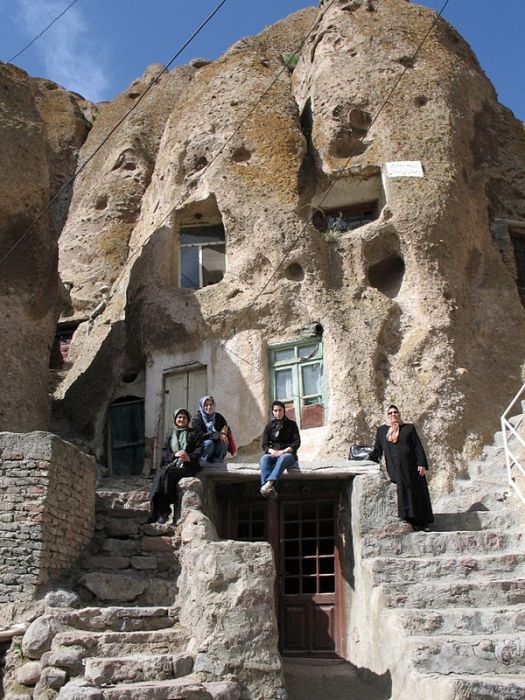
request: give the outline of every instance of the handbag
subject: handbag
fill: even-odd
[[[232,456],[232,457],[236,455],[237,450],[235,441],[231,429],[230,429],[227,434],[228,440],[228,450]]]
[[[370,446],[362,445],[351,445],[349,451],[348,460],[365,460],[374,461],[373,458],[374,448]]]

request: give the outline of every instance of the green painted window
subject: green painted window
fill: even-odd
[[[324,424],[325,403],[324,392],[323,365],[323,346],[320,340],[312,338],[273,346],[270,349],[271,400],[280,400],[285,403],[288,417],[297,421],[300,428],[318,427]]]

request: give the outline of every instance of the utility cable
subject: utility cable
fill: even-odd
[[[377,120],[380,115],[407,71],[419,53],[423,45],[451,0],[446,0],[417,47],[415,52],[397,79],[368,127],[367,132],[368,133]],[[308,219],[298,234],[294,238],[275,269],[266,282],[256,295],[250,305],[244,313],[248,313],[254,306],[257,300],[263,293],[277,273],[278,271],[297,242],[312,222],[313,213]],[[316,207],[320,208],[336,184],[337,180],[335,178],[333,182],[329,187]],[[354,156],[350,156],[345,163],[335,174],[340,175],[346,171],[353,157]]]
[[[394,93],[403,77],[417,56],[434,27],[441,17],[450,0],[445,0],[444,4],[434,18],[429,28],[421,40],[414,53],[402,72],[400,74],[372,120],[367,130],[368,133],[384,109]],[[240,315],[236,325],[238,324],[240,319],[251,311],[254,307],[258,299],[265,291],[279,270],[298,241],[305,232],[312,221],[313,215],[312,214],[284,252],[283,256],[272,273],[258,292],[248,307]],[[335,178],[333,182],[329,187],[318,204],[318,208],[320,208],[336,184],[337,180]],[[354,156],[350,156],[343,165],[335,174],[340,175],[346,171],[353,157]],[[253,363],[236,353],[231,352],[236,357],[256,369],[261,373],[262,369],[256,367]],[[219,341],[226,352],[230,352],[226,345],[226,341]]]
[[[63,16],[79,1],[77,0],[73,0],[70,4],[53,19],[47,26],[17,53],[6,61],[7,63],[11,63],[19,56],[31,46],[42,36]]]
[[[270,91],[282,74],[290,68],[294,56],[301,51],[304,44],[324,15],[336,0],[332,0],[320,16],[316,18],[314,23],[290,56],[284,63],[283,67],[278,71],[265,90],[260,95],[226,140],[206,165],[200,172],[196,180],[195,187],[207,171],[218,158],[255,111],[258,106]],[[157,229],[163,226],[172,214],[177,210],[184,200],[186,195],[181,195],[177,203],[171,207],[166,215],[156,226]],[[117,285],[125,274],[125,269],[118,276],[113,284],[113,289]],[[135,256],[139,255],[145,244],[142,245],[135,254]],[[131,262],[131,259],[126,262]]]
[[[122,124],[127,119],[157,82],[163,74],[167,72],[173,63],[223,6],[227,0],[222,0],[205,19],[163,68],[150,82],[146,88],[137,99],[134,104],[121,118],[113,127],[93,152],[56,193],[44,208],[35,218],[20,237],[0,260],[0,265],[7,259],[23,240],[63,193],[74,181]]]

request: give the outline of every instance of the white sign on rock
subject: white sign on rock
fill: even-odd
[[[386,175],[391,178],[398,177],[424,177],[421,161],[398,161],[394,162],[385,162],[386,170]]]

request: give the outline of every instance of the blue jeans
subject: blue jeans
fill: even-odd
[[[285,470],[295,463],[296,459],[292,453],[285,453],[279,457],[275,457],[268,454],[262,455],[259,461],[261,486],[263,485],[268,481],[277,481]]]
[[[228,445],[223,443],[221,439],[215,441],[208,439],[203,442],[202,460],[215,463],[218,462],[223,462],[228,449]]]

